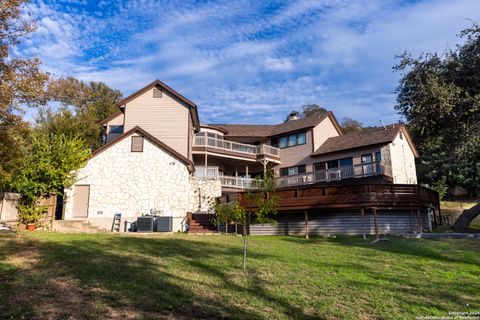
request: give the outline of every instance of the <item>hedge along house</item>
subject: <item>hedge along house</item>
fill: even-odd
[[[396,186],[392,192],[401,192],[401,185],[416,187],[415,159],[418,155],[407,130],[403,125],[395,125],[344,135],[332,112],[323,112],[301,119],[292,114],[284,123],[272,125],[215,124],[200,125],[197,108],[195,104],[157,79],[119,103],[119,111],[101,122],[106,131],[106,144],[95,152],[84,169],[79,170],[79,179],[72,189],[66,191],[65,220],[83,222],[110,228],[115,212],[121,212],[124,219],[132,220],[141,215],[153,211],[173,217],[173,231],[181,230],[184,222],[190,218],[191,232],[209,229],[201,215],[208,210],[208,198],[228,195],[227,199],[241,198],[242,191],[251,187],[253,178],[262,176],[266,170],[273,169],[278,176],[277,183],[279,190],[295,188],[316,190],[318,186],[378,184]],[[414,231],[419,229],[418,209],[424,221],[422,225],[429,226],[431,219],[426,209],[435,207],[430,197],[415,200],[415,205],[399,207],[393,198],[377,192],[377,197],[383,197],[383,215],[396,210],[398,224],[385,229],[389,233]],[[330,209],[337,220],[335,227],[317,232],[350,233],[345,227],[352,216],[358,217],[359,206],[348,208],[355,211],[338,211],[338,206],[324,202],[318,209]],[[299,214],[303,217],[305,206],[290,206],[280,208],[284,218],[298,220]],[[360,206],[371,213],[375,203]],[[350,196],[363,193],[352,187]],[[317,192],[315,201],[326,200]]]

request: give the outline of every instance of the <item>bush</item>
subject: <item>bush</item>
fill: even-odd
[[[19,215],[20,221],[25,224],[37,224],[43,215],[47,212],[47,208],[43,207],[37,207],[33,205],[20,204],[19,206],[18,204]]]
[[[443,201],[448,189],[448,187],[446,183],[446,177],[444,176],[432,184],[431,189],[437,192],[438,192],[440,201]]]

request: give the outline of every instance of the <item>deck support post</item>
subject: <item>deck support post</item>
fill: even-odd
[[[419,234],[422,234],[423,228],[423,223],[422,219],[423,220],[421,216],[421,210],[419,207],[417,210],[417,215],[419,231]]]
[[[379,239],[379,233],[377,217],[377,210],[376,208],[372,208],[373,212],[374,219],[375,231],[376,240],[378,241]]]
[[[309,239],[309,233],[308,218],[309,220],[308,215],[308,211],[306,211],[304,212],[305,216],[305,238],[308,239]]]
[[[432,208],[433,221],[434,226],[437,227],[438,225],[437,219],[436,212],[435,208]]]
[[[363,208],[359,209],[361,210],[362,220],[362,225],[363,239],[366,239],[366,230],[365,213],[365,209]]]

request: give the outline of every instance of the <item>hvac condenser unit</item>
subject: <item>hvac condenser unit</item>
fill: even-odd
[[[154,225],[154,232],[171,232],[172,230],[172,217],[170,216],[163,216],[159,217],[156,217]]]
[[[137,218],[137,225],[136,223],[137,228],[137,232],[153,232],[154,230],[154,217],[143,216]]]

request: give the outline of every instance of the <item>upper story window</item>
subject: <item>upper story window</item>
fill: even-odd
[[[140,136],[132,136],[131,143],[131,152],[143,152],[144,141],[144,137]]]
[[[124,126],[122,125],[110,125],[109,128],[109,133],[122,134],[124,131]]]
[[[301,174],[306,173],[306,165],[298,165],[300,166],[295,166],[291,167],[283,168],[280,169],[280,176],[289,176]]]
[[[323,161],[318,163],[315,163],[314,166],[315,171],[320,171],[328,169],[332,169],[351,166],[353,165],[353,157],[348,157],[350,158],[345,158],[327,161]]]
[[[153,98],[162,98],[162,91],[160,89],[156,88],[154,88],[153,91]]]
[[[284,148],[291,147],[293,146],[306,144],[306,132],[300,132],[298,133],[292,134],[284,136],[273,138],[272,137],[271,142],[272,146],[280,148]]]

